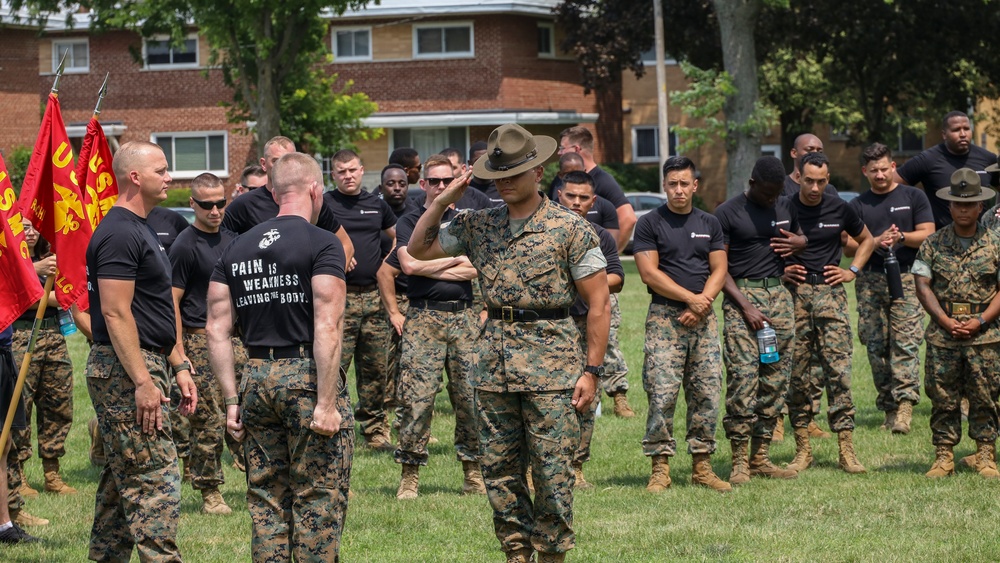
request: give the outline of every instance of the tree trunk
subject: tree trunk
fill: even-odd
[[[727,173],[727,196],[732,196],[741,192],[746,188],[753,166],[760,154],[760,136],[743,127],[752,115],[758,101],[759,93],[755,51],[754,29],[762,6],[762,0],[713,0],[720,28],[724,68],[732,77],[736,92],[733,96],[727,97],[724,108],[728,132],[726,146],[728,160]]]
[[[264,144],[270,139],[281,134],[280,130],[281,120],[280,112],[279,87],[275,84],[272,70],[266,63],[261,65],[261,69],[258,74],[256,113],[255,117],[257,122],[256,129],[258,153],[262,158]]]

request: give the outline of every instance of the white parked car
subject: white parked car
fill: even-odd
[[[667,202],[666,194],[653,192],[626,192],[625,196],[631,204],[636,214],[637,218],[661,206]],[[633,239],[634,231],[624,250],[624,254],[632,254]]]

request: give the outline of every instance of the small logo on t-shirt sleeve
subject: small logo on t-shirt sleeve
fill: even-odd
[[[271,229],[265,233],[258,245],[260,249],[266,249],[272,244],[280,238],[280,232],[276,229]]]

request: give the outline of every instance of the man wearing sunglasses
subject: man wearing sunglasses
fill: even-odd
[[[169,254],[172,268],[172,294],[179,321],[178,339],[192,368],[192,376],[201,399],[199,408],[188,417],[190,442],[189,456],[185,461],[185,469],[190,469],[193,489],[202,491],[202,512],[206,514],[231,514],[218,488],[224,481],[221,463],[225,418],[221,391],[209,364],[205,327],[207,314],[207,293],[212,271],[222,252],[235,237],[231,232],[220,229],[226,206],[225,189],[220,179],[212,173],[204,173],[193,179],[189,203],[196,215],[192,225],[178,236]],[[246,356],[241,343],[233,339],[238,358]]]

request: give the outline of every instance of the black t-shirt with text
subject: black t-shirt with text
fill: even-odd
[[[798,255],[792,255],[786,259],[787,263],[804,265],[808,274],[823,274],[825,265],[839,265],[842,255],[841,232],[845,231],[852,237],[859,235],[865,226],[858,212],[838,196],[824,194],[819,205],[807,206],[797,197],[790,198],[797,212],[797,217],[803,232],[808,238],[807,248]]]
[[[165,207],[156,206],[151,210],[146,219],[146,224],[153,229],[164,249],[168,252],[177,237],[180,233],[188,228],[189,224],[179,213]]]
[[[347,273],[347,284],[360,286],[376,284],[376,274],[382,260],[381,243],[381,235],[383,230],[393,227],[396,222],[396,217],[387,203],[376,195],[363,190],[357,195],[352,196],[346,195],[337,190],[324,193],[324,199],[341,225],[343,225],[354,246],[354,257],[357,263],[354,269]]]
[[[784,260],[772,249],[770,238],[775,237],[782,237],[780,230],[796,233],[800,230],[794,209],[788,198],[779,197],[773,207],[763,207],[751,201],[744,192],[729,199],[716,209],[715,214],[722,226],[725,242],[728,246],[728,270],[733,279],[759,279],[783,276]]]
[[[622,189],[616,179],[598,166],[596,166],[588,172],[594,180],[595,188],[595,193],[599,196],[609,201],[616,209],[625,205],[630,205]]]
[[[422,211],[421,207],[414,203],[411,199],[406,197],[401,205],[394,207],[390,204],[390,207],[397,219],[413,211]],[[388,255],[395,245],[395,239],[387,234],[383,232],[380,237],[380,243],[381,255],[383,258]]]
[[[315,226],[298,216],[283,216],[274,218],[247,231],[225,249],[212,274],[211,281],[228,284],[245,345],[250,346],[279,347],[313,343],[314,338],[314,311],[312,277],[320,275],[330,275],[343,279],[345,254],[340,240],[330,232]]]
[[[262,223],[277,216],[279,209],[279,205],[274,199],[272,192],[264,187],[246,193],[234,199],[227,207],[221,227],[236,234],[241,234]],[[323,204],[316,225],[325,230],[335,233],[342,227],[327,204]]]
[[[599,238],[600,249],[606,260],[607,264],[605,271],[608,275],[617,274],[624,280],[625,274],[617,249],[617,243],[613,236],[606,230],[599,225],[593,224],[592,225]],[[579,294],[576,300],[570,309],[571,316],[579,316],[586,315],[589,311],[589,307]]]
[[[857,212],[873,236],[878,237],[894,224],[903,233],[915,231],[916,224],[934,222],[931,206],[924,192],[916,188],[898,183],[893,190],[886,194],[877,194],[870,190],[866,191],[850,202],[849,206]],[[902,269],[907,270],[912,266],[918,250],[898,243],[893,249]],[[884,271],[884,259],[886,252],[880,245],[876,245],[875,250],[864,269],[879,272]]]
[[[413,275],[406,278],[406,294],[409,299],[420,299],[436,301],[469,301],[473,300],[471,281],[453,281],[439,280],[423,276]],[[396,225],[397,246],[387,261],[394,267],[401,269],[397,252],[399,247],[407,246],[413,230],[423,211],[422,209],[417,212],[412,212],[400,218]],[[442,217],[441,223],[450,222],[459,212],[449,208]]]
[[[709,258],[711,252],[725,250],[723,230],[719,220],[715,216],[696,208],[687,214],[676,214],[665,204],[639,218],[634,232],[634,252],[651,251],[658,252],[658,268],[684,289],[696,294],[701,294],[711,272]],[[648,288],[649,293],[654,293],[652,289]]]
[[[192,225],[178,236],[169,253],[172,270],[172,287],[184,290],[180,303],[181,326],[192,328],[205,328],[207,313],[207,292],[210,280],[216,264],[227,246],[237,237],[234,233],[224,230],[214,233],[202,231]]]
[[[602,227],[605,229],[619,230],[620,229],[616,209],[609,201],[599,196],[595,197],[594,205],[591,210],[587,213],[586,218],[591,223]]]
[[[115,206],[111,209],[95,230],[86,252],[88,287],[93,338],[96,343],[112,343],[103,314],[98,279],[134,281],[134,293],[130,308],[136,324],[140,346],[171,349],[176,341],[176,328],[171,286],[171,270],[169,258],[153,230],[144,219],[124,208]]]
[[[943,142],[924,151],[905,162],[898,170],[898,175],[908,184],[914,186],[921,185],[931,205],[937,230],[952,222],[948,201],[939,198],[936,193],[939,189],[950,186],[951,177],[955,170],[966,167],[980,173],[980,180],[984,186],[988,185],[997,186],[1000,181],[997,173],[988,174],[983,171],[986,167],[997,163],[997,156],[984,148],[972,145],[968,153],[961,155],[950,153]]]

